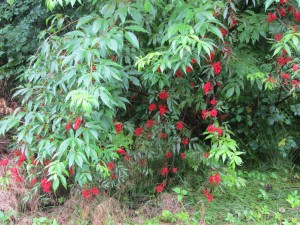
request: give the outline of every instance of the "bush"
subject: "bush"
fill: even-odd
[[[84,15],[77,21],[53,18],[51,27],[40,35],[42,41],[38,54],[32,55],[29,67],[21,77],[27,82],[18,88],[14,95],[21,99],[23,107],[0,122],[1,134],[13,128],[16,133],[15,144],[19,165],[26,166],[30,176],[35,176],[40,180],[45,192],[50,191],[50,181],[55,192],[61,183],[65,188],[74,181],[83,187],[83,196],[87,198],[92,196],[95,187],[113,188],[126,181],[128,185],[143,182],[148,190],[161,192],[176,173],[188,175],[189,170],[206,169],[207,188],[212,189],[224,179],[229,183],[239,182],[233,169],[242,164],[241,154],[248,153],[240,150],[233,134],[237,134],[237,139],[255,138],[253,126],[271,130],[274,124],[292,124],[296,119],[292,113],[298,113],[296,105],[288,107],[299,89],[298,51],[300,35],[297,31],[298,14],[296,1],[283,2],[267,1],[265,5],[268,15],[259,1],[234,2],[208,0],[189,2],[179,0],[170,2],[145,0],[135,2],[89,1],[77,9]],[[60,29],[54,32],[57,23],[71,30],[63,34]],[[204,194],[210,202],[213,197],[207,189]],[[57,1],[47,1],[51,10]]]

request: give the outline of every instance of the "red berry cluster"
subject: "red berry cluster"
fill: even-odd
[[[99,190],[96,188],[90,188],[92,189],[88,190],[83,189],[82,192],[82,196],[86,199],[90,198],[92,196],[97,196],[99,194]]]

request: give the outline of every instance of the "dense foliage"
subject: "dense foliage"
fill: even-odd
[[[165,1],[148,0],[138,1],[88,1],[84,2],[47,0],[47,7],[52,10],[60,4],[68,9],[69,3],[77,9],[77,17],[71,9],[67,15],[56,14],[49,18],[47,29],[39,34],[40,46],[37,53],[30,57],[30,64],[21,76],[23,83],[13,95],[23,103],[21,107],[0,122],[0,130],[3,135],[13,128],[16,132],[14,150],[18,166],[26,168],[28,180],[37,180],[35,187],[41,185],[46,193],[51,191],[51,184],[55,192],[61,183],[65,188],[75,183],[83,187],[83,196],[87,198],[97,194],[100,186],[104,188],[118,187],[123,190],[145,189],[151,192],[162,192],[166,185],[182,176],[188,177],[191,171],[197,171],[206,183],[203,193],[209,202],[213,200],[212,190],[218,185],[237,186],[244,185],[243,180],[238,178],[235,169],[245,160],[285,157],[296,147],[300,128],[295,125],[299,122],[300,105],[297,101],[300,84],[299,38],[300,2],[295,0],[265,1],[185,1],[181,0]],[[34,23],[35,30],[23,37],[22,54],[16,59],[20,64],[37,43],[26,42],[44,27]],[[0,46],[5,55],[16,56],[20,50],[10,47],[13,42],[7,41]],[[17,181],[24,180],[15,166],[10,172]],[[29,19],[39,18],[29,15]]]

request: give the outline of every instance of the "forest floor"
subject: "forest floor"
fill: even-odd
[[[214,193],[214,200],[209,203],[203,197],[202,190],[198,189],[190,189],[183,186],[179,186],[180,190],[185,190],[188,192],[183,197],[182,201],[178,201],[178,194],[171,190],[157,195],[147,196],[146,201],[133,208],[116,199],[105,194],[100,194],[96,197],[92,199],[83,199],[79,190],[75,188],[72,192],[70,196],[56,200],[60,205],[53,206],[36,207],[40,202],[46,199],[46,196],[30,197],[29,192],[25,187],[16,186],[5,189],[5,177],[0,177],[0,224],[17,224],[52,225],[59,224],[63,225],[74,224],[87,225],[91,224],[95,225],[144,224],[152,225],[161,224],[195,224],[199,225],[210,224],[230,224],[234,225],[243,224],[255,224],[259,225],[276,224],[288,225],[293,224],[300,225],[300,172],[293,167],[280,165],[280,167],[276,166],[261,167],[255,170],[243,170],[239,171],[240,177],[244,179],[246,186],[238,188],[234,187],[220,188],[218,192]],[[27,197],[26,211],[23,201]]]

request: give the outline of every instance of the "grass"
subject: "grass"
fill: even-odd
[[[238,188],[223,188],[223,192],[217,192],[214,201],[206,204],[206,212],[205,219],[207,224],[260,224],[300,224],[300,204],[292,208],[291,204],[286,200],[291,193],[298,190],[298,197],[300,201],[300,177],[297,173],[289,168],[281,168],[279,169],[273,168],[270,170],[259,171],[261,170],[242,171],[238,174],[246,180],[246,187]],[[296,195],[293,200],[297,200]]]
[[[300,173],[289,167],[283,167],[282,165],[278,167],[267,168],[239,171],[239,175],[246,180],[246,187],[237,188],[233,187],[229,188],[224,186],[218,189],[214,192],[214,200],[209,203],[202,197],[201,188],[197,190],[189,190],[189,194],[185,199],[185,207],[181,208],[181,212],[189,212],[189,220],[185,222],[182,221],[175,215],[167,217],[163,215],[150,220],[148,224],[160,224],[160,222],[169,222],[169,224],[199,224],[203,210],[201,204],[196,204],[202,199],[205,204],[205,222],[209,225],[223,225],[228,224],[237,225],[242,224],[265,225],[274,225],[278,224],[287,225],[300,225]],[[196,208],[195,212],[192,212],[191,208]],[[287,200],[290,194],[290,204]],[[295,203],[292,208],[291,203]]]
[[[300,225],[300,173],[291,166],[281,166],[275,167],[264,168],[253,170],[243,170],[239,171],[239,176],[245,179],[246,186],[241,188],[220,186],[213,192],[214,200],[208,204],[202,193],[202,186],[197,189],[192,189],[182,186],[179,190],[187,190],[187,194],[183,194],[181,202],[177,202],[177,194],[173,191],[169,191],[169,197],[165,192],[167,199],[165,205],[160,203],[157,199],[153,198],[139,208],[133,211],[139,214],[127,214],[126,209],[114,210],[110,211],[109,207],[106,207],[106,203],[98,199],[99,202],[89,203],[88,207],[93,208],[92,203],[96,208],[102,204],[105,209],[100,212],[108,214],[107,221],[102,224],[118,224],[113,218],[121,219],[121,214],[125,216],[121,224],[145,224],[149,225],[164,224],[195,224],[199,225],[203,214],[205,217],[205,221],[207,225],[223,225],[227,224],[237,225],[241,224],[270,225],[276,224],[283,225]],[[155,207],[160,209],[153,219],[149,219],[144,214],[142,208],[150,204],[153,210]],[[93,217],[82,220],[77,220],[78,216],[73,221],[68,221],[72,224],[92,224]],[[56,218],[54,214],[49,213],[47,217],[49,218],[48,224],[52,224],[51,220]],[[2,213],[0,216],[0,223],[5,220],[9,221],[8,217]],[[73,215],[81,215],[80,210],[78,209],[74,211]],[[176,203],[178,203],[177,212],[172,211]],[[37,211],[36,222],[39,214]],[[44,217],[39,219],[47,220]],[[159,197],[163,196],[163,192]],[[117,200],[116,204],[119,204]]]

